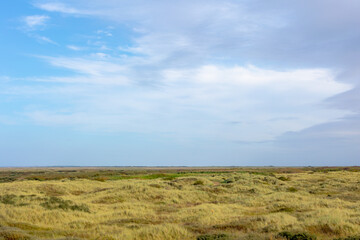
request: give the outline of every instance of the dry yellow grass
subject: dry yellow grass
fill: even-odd
[[[316,235],[318,239],[331,239],[360,235],[360,172],[337,171],[328,173],[316,172],[308,172],[285,174],[253,174],[245,172],[213,173],[186,175],[169,180],[161,178],[151,179],[129,179],[98,181],[83,179],[69,180],[35,181],[29,180],[0,183],[0,239],[135,239],[139,240],[152,239],[157,240],[166,239],[191,240],[205,234],[219,234],[217,239],[274,239],[281,231],[300,232]]]

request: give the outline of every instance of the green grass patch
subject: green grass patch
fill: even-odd
[[[168,174],[158,173],[160,174],[155,174],[143,175],[138,178],[143,179],[156,179],[161,178],[165,180],[172,180],[177,178],[183,176],[183,174]]]

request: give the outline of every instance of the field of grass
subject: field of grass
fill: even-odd
[[[168,239],[187,240],[278,239],[303,240],[310,239],[351,240],[360,239],[360,167],[341,168],[187,168],[46,168],[0,169],[0,240],[53,239],[108,239],[155,240]]]

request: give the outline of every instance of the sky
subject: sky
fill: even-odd
[[[217,0],[148,1],[144,0],[16,0],[0,1],[0,166],[271,166],[343,166],[360,165],[360,0],[305,0],[301,1]]]

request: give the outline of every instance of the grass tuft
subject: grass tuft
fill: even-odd
[[[21,230],[16,228],[6,227],[0,227],[0,239],[3,240],[30,240],[32,239],[30,235],[27,234]]]

